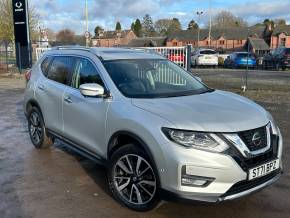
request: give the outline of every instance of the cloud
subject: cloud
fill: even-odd
[[[120,21],[122,25],[123,29],[130,28],[131,23],[137,18],[141,18],[148,13],[156,20],[162,18],[168,18],[177,17],[181,22],[184,29],[192,18],[198,20],[195,11],[200,10],[205,11],[201,18],[201,24],[206,25],[208,22],[208,1],[200,0],[109,0],[88,0],[89,10],[89,25],[91,33],[96,25],[100,25],[107,29],[114,29],[116,21]],[[29,0],[29,4],[33,5],[40,16],[40,21],[43,25],[56,31],[65,28],[69,28],[79,34],[83,34],[85,30],[85,0],[72,0],[68,1],[64,0]],[[228,10],[236,15],[244,18],[251,23],[260,22],[267,18],[273,19],[278,18],[284,18],[290,22],[290,15],[289,11],[290,5],[290,1],[286,0],[277,0],[273,1],[267,0],[238,1],[234,2],[230,0],[213,0],[212,9],[213,15],[222,10]]]

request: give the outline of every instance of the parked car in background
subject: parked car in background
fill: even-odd
[[[212,49],[198,49],[192,53],[191,58],[191,65],[194,66],[218,66],[218,56],[216,51]]]
[[[253,54],[246,52],[235,52],[228,56],[224,62],[224,66],[229,68],[233,68],[246,67],[247,65],[252,68],[256,67],[257,64],[256,59]]]
[[[281,69],[283,70],[287,70],[285,69],[290,68],[290,48],[286,48],[283,47],[272,50],[269,54],[265,54],[263,58],[263,68],[274,68],[277,70]]]

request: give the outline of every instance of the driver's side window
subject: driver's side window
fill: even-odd
[[[72,81],[72,87],[76,88],[78,89],[80,85],[87,83],[96,83],[104,87],[104,84],[97,70],[93,64],[88,60],[84,58],[77,58],[73,74]]]

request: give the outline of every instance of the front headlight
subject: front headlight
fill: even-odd
[[[276,124],[275,120],[274,119],[270,113],[270,112],[267,111],[268,117],[270,121],[272,129],[272,133],[275,135],[279,135],[279,131],[280,131],[277,125]]]
[[[203,150],[214,152],[222,152],[226,150],[229,146],[221,139],[216,135],[212,133],[204,133],[191,131],[179,130],[167,128],[162,128],[163,133],[168,137],[168,139],[176,143],[184,146],[189,148],[190,147]]]

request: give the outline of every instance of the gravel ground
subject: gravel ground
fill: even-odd
[[[1,135],[0,142],[0,217],[6,218],[17,217],[132,217],[263,217],[289,217],[290,193],[290,172],[289,168],[290,152],[290,137],[289,133],[290,113],[290,91],[280,91],[280,88],[268,90],[249,90],[246,95],[265,107],[273,113],[282,131],[285,140],[283,157],[285,172],[281,179],[274,185],[260,192],[241,199],[214,205],[187,204],[165,203],[153,211],[146,213],[136,213],[121,206],[112,199],[107,187],[105,169],[83,158],[68,150],[59,142],[49,149],[43,150],[34,150],[29,138],[22,107],[23,90],[25,85],[23,79],[18,77],[13,78],[0,76],[0,131]],[[225,87],[225,81],[215,82],[201,73],[205,73],[206,69],[201,71],[200,76],[214,87]],[[234,90],[239,91],[237,86]]]

